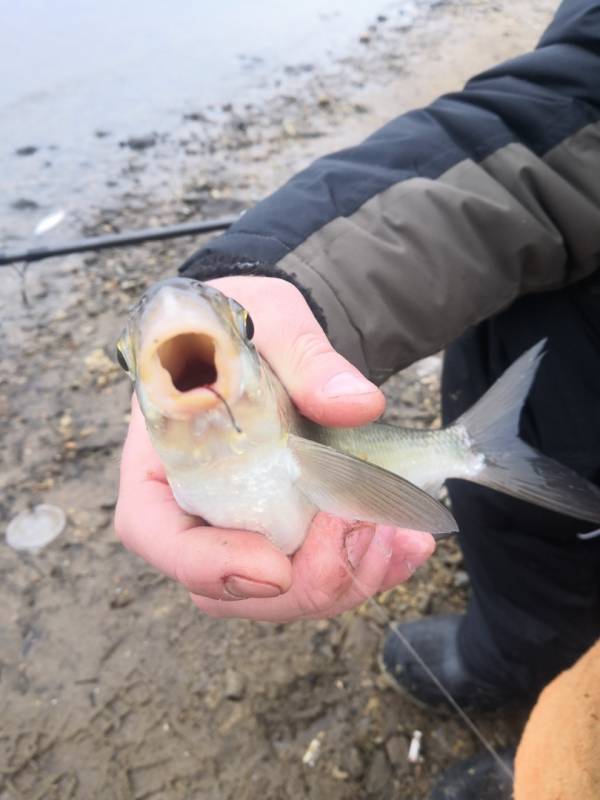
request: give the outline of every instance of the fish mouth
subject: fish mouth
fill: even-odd
[[[157,349],[157,354],[161,365],[169,375],[174,388],[181,393],[187,393],[195,390],[210,388],[218,381],[218,372],[216,364],[216,354],[214,340],[209,335],[202,333],[187,332],[176,335],[163,342]]]
[[[216,331],[180,329],[161,336],[157,334],[151,338],[151,344],[146,348],[140,364],[140,378],[153,405],[165,416],[180,419],[187,419],[211,410],[225,403],[234,402],[239,392],[240,376],[234,353],[225,338]]]
[[[160,284],[158,290],[150,294],[137,319],[137,346],[139,354],[137,361],[136,382],[151,407],[162,417],[188,421],[221,407],[226,415],[226,405],[237,402],[243,391],[243,375],[239,343],[228,319],[220,308],[208,297],[199,296],[197,292]]]

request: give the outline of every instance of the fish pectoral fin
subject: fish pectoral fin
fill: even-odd
[[[290,434],[288,444],[300,467],[300,476],[296,481],[296,487],[322,511],[342,517],[430,532],[434,534],[444,534],[458,530],[458,526],[453,516],[447,509],[428,494],[406,480],[384,469],[316,442]]]

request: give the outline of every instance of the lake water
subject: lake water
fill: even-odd
[[[308,63],[317,68],[357,45],[358,37],[379,14],[412,14],[420,0],[391,3],[384,0],[303,0],[298,4],[273,0],[169,0],[18,0],[0,0],[0,26],[2,30],[0,101],[0,245],[28,236],[37,221],[53,208],[76,205],[82,210],[107,189],[107,178],[132,152],[118,143],[133,136],[168,132],[181,124],[183,114],[210,106],[253,101]]]

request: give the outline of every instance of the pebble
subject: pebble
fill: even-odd
[[[351,747],[344,755],[342,761],[341,768],[346,772],[354,779],[360,778],[364,773],[364,768],[365,770],[363,759],[359,750],[357,747]]]
[[[392,736],[387,741],[385,745],[386,752],[390,762],[395,772],[404,768],[407,762],[408,756],[408,746],[405,738],[401,736]]]
[[[123,142],[121,142],[121,146],[128,146],[131,150],[140,151],[155,146],[157,143],[156,135],[150,134],[143,136],[137,136],[131,137]]]
[[[336,766],[334,766],[331,771],[331,774],[334,779],[340,781],[345,781],[349,779],[349,774],[343,770]]]
[[[117,587],[113,596],[111,599],[109,604],[112,609],[124,608],[133,602],[134,597],[131,591],[125,587]]]
[[[18,211],[31,211],[35,210],[39,208],[39,204],[35,201],[28,198],[19,198],[11,204],[12,208]]]
[[[374,652],[378,642],[378,635],[368,621],[362,618],[354,617],[349,621],[343,648],[344,655],[348,657],[354,654],[369,652]]]
[[[183,119],[187,121],[206,122],[210,122],[209,118],[206,115],[199,111],[194,112],[183,113]]]
[[[381,750],[377,750],[374,755],[369,766],[365,780],[365,787],[368,793],[379,796],[384,792],[391,782],[392,774],[390,767],[384,752]]]
[[[453,578],[453,583],[455,587],[459,588],[463,588],[469,586],[470,580],[467,572],[463,570],[457,570]]]
[[[24,146],[19,148],[14,152],[18,156],[29,156],[34,154],[38,151],[38,147],[34,146]]]
[[[240,700],[244,697],[245,691],[245,681],[243,676],[238,672],[232,669],[227,669],[225,673],[225,685],[223,693],[224,697],[231,700]]]

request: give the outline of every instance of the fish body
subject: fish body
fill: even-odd
[[[454,427],[438,430],[409,429],[382,423],[373,424],[353,429],[333,428],[321,428],[312,432],[315,438],[327,445],[367,461],[393,473],[400,475],[413,484],[433,495],[437,493],[448,477],[461,477],[467,479],[475,475],[482,468],[483,456],[472,451],[466,432]]]
[[[476,405],[453,425],[437,431],[412,430],[378,423],[352,429],[322,427],[300,416],[277,376],[252,344],[253,322],[244,308],[214,288],[190,279],[174,278],[154,285],[131,311],[127,326],[118,344],[119,361],[131,376],[151,440],[163,464],[176,501],[182,509],[220,527],[259,531],[287,554],[299,548],[315,515],[319,509],[346,518],[424,530],[439,536],[458,529],[450,512],[433,497],[448,477],[472,480],[583,519],[600,522],[600,490],[575,473],[543,456],[517,438],[518,417],[541,355],[543,342],[523,355]]]

